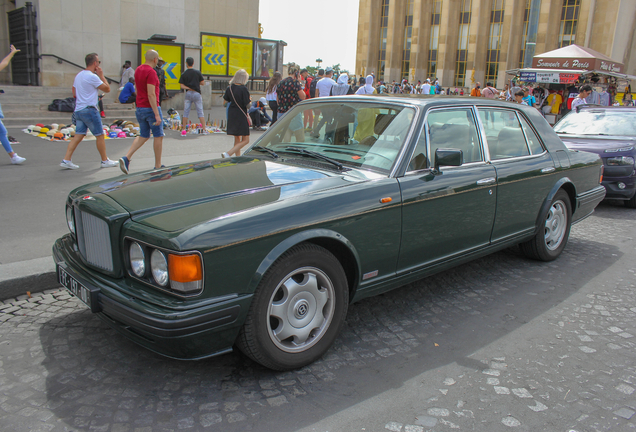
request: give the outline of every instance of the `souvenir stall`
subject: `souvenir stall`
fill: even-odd
[[[588,103],[607,106],[615,104],[617,93],[622,92],[630,84],[630,80],[636,80],[636,76],[624,74],[625,66],[594,50],[576,45],[570,45],[546,53],[534,56],[532,67],[509,70],[505,72],[515,77],[511,80],[518,86],[527,86],[532,88],[533,94],[539,103],[547,121],[552,124],[569,111],[572,101],[578,94],[578,88],[584,84],[590,84],[595,91],[586,99]]]

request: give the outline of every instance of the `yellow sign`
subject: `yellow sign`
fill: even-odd
[[[229,38],[229,67],[228,74],[233,75],[240,69],[245,69],[250,77],[253,75],[253,70],[252,66],[253,62],[253,40],[249,39]]]
[[[227,75],[228,49],[227,37],[220,36],[216,36],[201,34],[201,41],[202,48],[201,55],[201,73],[204,75],[218,75],[223,76]]]
[[[154,42],[141,42],[141,61],[144,62],[144,56],[147,51],[152,49],[157,51],[159,55],[165,62],[163,69],[165,73],[166,87],[167,90],[180,90],[179,78],[182,72],[182,67],[183,47],[180,45],[166,45]]]

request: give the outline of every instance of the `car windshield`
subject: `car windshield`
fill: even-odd
[[[628,110],[586,110],[578,112],[571,112],[555,125],[554,131],[561,134],[584,135],[599,135],[622,136],[636,136],[636,111]]]
[[[298,163],[319,164],[324,167],[342,170],[354,168],[370,170],[388,175],[404,144],[416,111],[412,108],[382,103],[352,102],[339,101],[301,105],[294,108],[277,121],[271,129],[254,146],[253,152],[259,151],[258,147],[274,151],[278,158],[288,160],[293,159]],[[303,121],[305,112],[313,113],[314,117],[313,131],[304,127]]]

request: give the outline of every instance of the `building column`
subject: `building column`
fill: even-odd
[[[460,0],[443,0],[442,4],[437,65],[437,75],[443,88],[456,86],[454,82],[459,31],[459,20]]]
[[[360,8],[358,29],[357,50],[355,72],[358,76],[365,76],[374,72],[377,74],[378,57],[380,44],[379,35],[379,18],[376,12],[381,9],[382,0],[360,0]]]
[[[425,79],[428,71],[428,59],[430,46],[431,26],[431,17],[434,1],[426,0],[415,0],[414,5],[412,42],[411,49],[411,67],[415,68],[415,83],[419,80]]]
[[[384,76],[385,82],[399,81],[401,78],[401,74],[404,37],[404,25],[406,9],[405,6],[406,0],[392,0],[389,5],[389,10],[387,34],[387,41],[386,62]]]
[[[472,3],[467,62],[467,74],[465,86],[471,88],[479,81],[482,85],[482,89],[485,85],[484,80],[485,75],[486,59],[490,30],[490,20],[492,5],[492,0],[473,0]],[[475,84],[471,80],[471,70],[475,70],[474,77]]]
[[[504,24],[502,32],[502,40],[498,76],[495,86],[499,89],[503,88],[503,85],[508,82],[512,76],[507,76],[505,70],[516,69],[519,65],[519,59],[521,52],[521,45],[523,37],[523,29],[526,0],[506,0],[504,8]]]

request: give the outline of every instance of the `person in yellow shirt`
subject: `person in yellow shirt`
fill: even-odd
[[[563,99],[561,95],[557,92],[556,91],[552,91],[548,97],[547,100],[548,105],[551,107],[550,113],[553,114],[558,114],[560,110],[560,107],[563,101]]]

